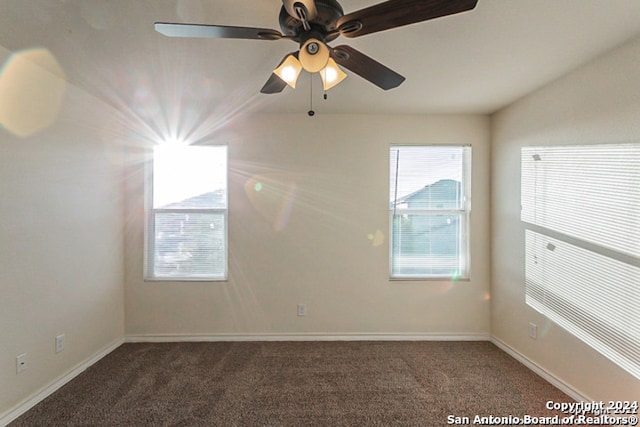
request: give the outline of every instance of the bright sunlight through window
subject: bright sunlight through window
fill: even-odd
[[[147,246],[145,264],[146,278],[152,280],[225,280],[227,275],[227,146],[188,146],[173,144],[154,147],[151,169],[147,182]]]

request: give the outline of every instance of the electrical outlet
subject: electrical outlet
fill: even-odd
[[[297,307],[297,315],[303,317],[301,316],[306,316],[307,313],[306,304],[298,304]]]
[[[537,325],[531,322],[530,324],[529,322],[528,331],[529,337],[533,339],[537,339]]]
[[[58,353],[64,350],[65,342],[65,334],[61,334],[61,335],[56,336],[55,341],[55,352]]]
[[[16,373],[18,374],[26,370],[27,366],[27,353],[19,354],[16,358]]]

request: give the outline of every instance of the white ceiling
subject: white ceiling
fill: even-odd
[[[286,53],[296,50],[297,46],[289,40],[278,41],[177,39],[164,37],[153,30],[154,21],[202,23],[259,27],[279,29],[277,17],[282,0],[0,0],[0,45],[14,52],[41,47],[49,50],[56,58],[73,84],[107,100],[132,109],[150,97],[162,101],[184,102],[184,97],[200,97],[205,102],[223,105],[230,111],[243,108],[273,112],[304,112],[310,108],[310,76],[302,76],[296,91],[289,88],[277,95],[263,95],[258,93],[273,69]],[[407,80],[398,88],[385,92],[348,71],[349,78],[328,93],[328,100],[322,100],[318,75],[314,77],[314,109],[327,113],[491,113],[607,51],[640,34],[640,0],[479,0],[478,6],[472,11],[353,39],[339,38],[332,45],[349,44],[405,76]],[[346,14],[379,2],[374,0],[341,0]]]

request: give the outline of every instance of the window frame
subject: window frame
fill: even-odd
[[[461,188],[463,200],[461,209],[406,209],[394,207],[393,202],[389,202],[389,269],[389,281],[435,281],[452,280],[466,282],[470,282],[471,262],[470,254],[471,206],[471,196],[472,146],[468,144],[390,144],[388,152],[390,157],[393,149],[426,147],[424,148],[462,148],[462,177]],[[460,248],[460,275],[438,274],[402,274],[394,273],[394,217],[400,215],[413,215],[436,216],[454,215],[460,217],[460,228],[457,243]],[[388,181],[390,185],[393,172],[390,167]],[[389,167],[392,159],[389,157]]]
[[[196,147],[220,147],[225,149],[226,176],[225,203],[226,208],[154,208],[153,194],[154,190],[154,152],[152,148],[148,153],[145,163],[144,194],[145,203],[144,249],[143,272],[145,282],[228,282],[228,260],[229,252],[228,243],[229,183],[229,168],[228,164],[229,158],[229,152],[228,145],[216,144],[218,145],[200,145]],[[224,227],[224,260],[223,264],[224,270],[222,275],[199,275],[187,276],[183,275],[171,276],[161,276],[154,274],[155,266],[154,257],[156,244],[155,233],[155,219],[157,214],[168,214],[166,213],[222,214]]]

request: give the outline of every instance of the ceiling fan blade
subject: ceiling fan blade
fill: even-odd
[[[345,45],[341,45],[331,50],[331,56],[339,65],[343,66],[384,90],[388,90],[399,86],[406,78],[371,58],[349,46]]]
[[[157,22],[154,25],[156,31],[168,37],[216,38],[248,39],[265,40],[277,40],[284,37],[280,32],[272,29],[267,29],[247,27],[226,26],[197,24],[186,24]]]
[[[288,84],[284,81],[273,72],[270,77],[260,91],[261,93],[266,94],[273,94],[282,92]]]
[[[316,6],[314,0],[283,0],[283,4],[288,14],[295,18],[303,22],[311,21],[316,18],[318,14]]]
[[[270,77],[260,91],[261,93],[266,94],[273,94],[282,92],[288,84],[273,72]],[[289,55],[294,55],[297,59],[299,50],[295,52],[292,52],[284,56],[284,57],[276,67],[276,69],[285,62]]]
[[[351,38],[428,20],[471,10],[476,6],[478,0],[391,0],[345,15],[337,22],[341,35]]]

